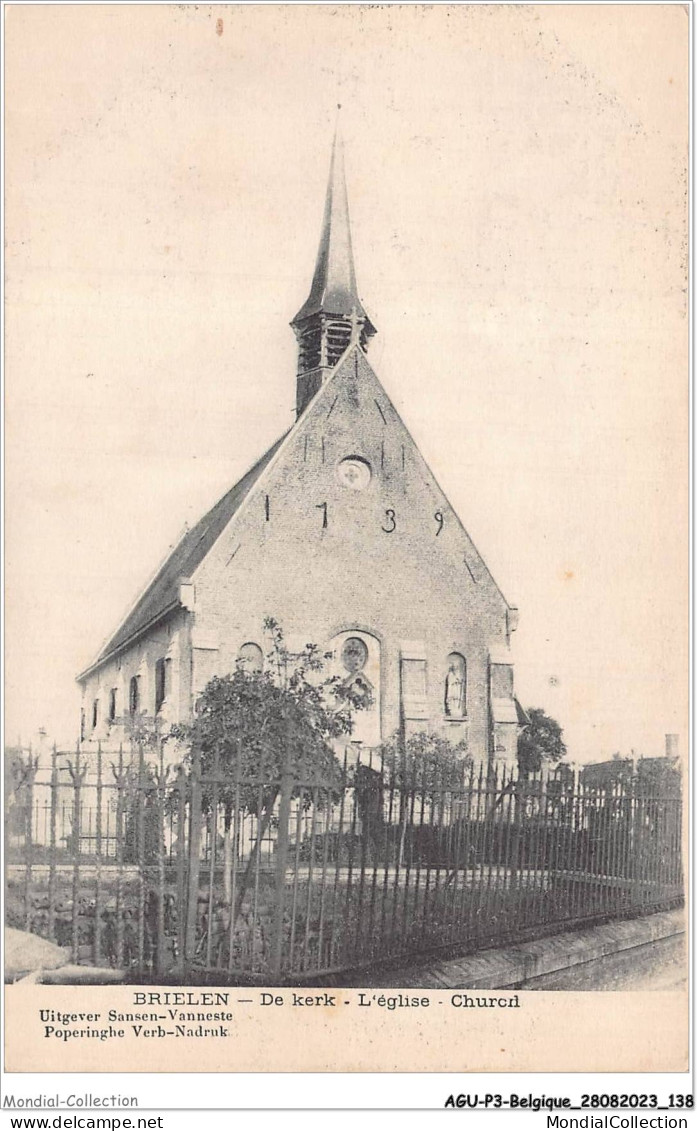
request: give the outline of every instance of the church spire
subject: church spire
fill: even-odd
[[[309,297],[291,323],[298,340],[299,352],[297,386],[297,412],[299,416],[348,347],[356,341],[366,350],[369,339],[376,331],[362,304],[357,290],[352,248],[342,141],[338,121],[332,151],[328,185],[319,248]]]

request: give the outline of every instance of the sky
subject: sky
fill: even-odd
[[[61,744],[75,740],[80,705],[75,675],[91,661],[187,523],[192,524],[293,421],[296,351],[289,322],[307,295],[317,249],[336,105],[341,102],[356,267],[361,297],[378,331],[369,360],[504,593],[521,611],[513,646],[518,697],[558,718],[575,761],[597,760],[618,751],[660,754],[669,731],[687,747],[687,12],[681,5],[601,6],[101,5],[6,8],[6,471],[5,720],[7,741],[30,740],[41,726]]]

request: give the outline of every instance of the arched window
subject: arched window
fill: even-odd
[[[140,704],[140,696],[139,681],[137,675],[130,678],[129,689],[129,713],[133,716],[138,713]]]
[[[350,742],[370,747],[377,746],[381,741],[381,726],[382,718],[380,692],[381,648],[379,639],[366,628],[356,626],[352,628],[345,628],[331,638],[332,676],[339,679],[345,688],[351,690],[351,698],[356,700],[350,707],[351,723]]]
[[[86,713],[84,708],[82,708],[80,718],[80,737],[81,741],[84,741],[86,736]]]
[[[92,728],[95,729],[97,728],[99,720],[99,700],[95,699],[93,702],[92,715]]]
[[[113,723],[115,721],[117,714],[117,688],[112,688],[110,692],[109,705],[109,722]]]
[[[446,663],[447,668],[444,686],[444,701],[445,715],[450,718],[464,718],[466,713],[466,659],[459,653],[453,652],[448,655]]]
[[[369,698],[373,696],[374,687],[364,670],[369,658],[369,650],[364,640],[356,636],[350,636],[344,642],[341,651],[341,661],[343,668],[347,674],[344,680],[344,684],[352,686],[354,691],[366,694]]]
[[[260,674],[263,670],[263,653],[261,647],[254,642],[246,642],[239,648],[237,659],[237,667],[241,670],[248,674]]]

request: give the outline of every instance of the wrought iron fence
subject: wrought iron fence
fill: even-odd
[[[196,763],[185,771],[151,759],[149,751],[54,754],[45,770],[30,755],[15,759],[7,791],[6,857],[8,921],[69,947],[74,961],[122,969],[129,980],[276,982],[317,978],[360,966],[438,951],[466,953],[507,940],[572,924],[643,913],[677,905],[683,898],[680,776],[672,772],[648,779],[637,773],[590,784],[568,769],[524,779],[504,771],[408,763],[350,745],[331,772],[289,761],[277,779],[243,777],[234,765],[204,775]]]

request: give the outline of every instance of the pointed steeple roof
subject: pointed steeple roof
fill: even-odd
[[[294,326],[317,314],[338,315],[363,321],[370,335],[375,330],[360,300],[357,289],[350,228],[348,201],[345,178],[343,144],[339,123],[337,119],[332,151],[327,192],[319,248],[309,297],[293,320]]]

